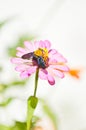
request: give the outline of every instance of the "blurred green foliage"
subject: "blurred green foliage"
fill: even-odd
[[[26,130],[26,122],[23,122],[15,121],[14,125],[12,126],[0,125],[0,130]],[[32,124],[33,122],[31,130],[34,130],[36,122],[39,121],[39,118],[35,116],[33,118]]]
[[[0,93],[4,92],[4,91],[10,87],[17,86],[21,86],[22,87],[23,85],[23,88],[26,84],[28,80],[24,80],[18,81],[16,78],[14,81],[10,82],[7,84],[0,84]]]
[[[26,130],[26,123],[24,122],[20,122],[16,121],[14,126],[10,128],[12,129],[10,130]]]
[[[8,50],[7,48],[9,56],[16,56],[16,49],[18,46],[23,47],[24,47],[24,41],[31,41],[35,39],[37,37],[35,36],[30,34],[30,35],[25,34],[27,35],[23,34],[25,35],[20,36],[18,40],[17,39],[16,43],[11,44],[14,46],[8,48]]]
[[[8,23],[14,20],[16,18],[14,17],[10,17],[4,20],[0,21],[0,30]]]
[[[0,92],[2,92],[9,86],[5,84],[0,84]]]
[[[3,68],[4,67],[0,66],[0,72],[2,72]]]
[[[0,29],[2,29],[2,28],[8,21],[8,19],[5,20],[0,22]]]
[[[13,126],[10,126],[0,125],[0,130],[26,130],[26,123],[24,122],[19,122],[17,120]]]
[[[0,103],[0,107],[4,107],[8,105],[13,99],[11,96],[10,98],[6,99],[2,102]]]
[[[37,122],[40,121],[40,117],[36,116],[33,116],[32,119],[32,124],[31,125],[32,129],[35,127]]]

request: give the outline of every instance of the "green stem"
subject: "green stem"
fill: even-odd
[[[35,110],[38,102],[38,98],[36,96],[37,89],[38,81],[39,68],[37,68],[35,78],[35,84],[34,95],[29,97],[29,99],[27,101],[27,130],[31,130],[32,118]]]
[[[36,97],[37,86],[38,84],[38,80],[39,68],[37,68],[35,78],[35,86],[34,93],[34,97]]]

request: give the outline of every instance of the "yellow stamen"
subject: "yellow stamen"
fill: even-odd
[[[48,57],[48,50],[45,48],[41,49],[43,48],[40,48],[33,53],[37,56]]]
[[[44,61],[47,66],[48,64],[48,50],[45,48],[40,48],[34,52],[35,55],[39,57],[40,55]]]

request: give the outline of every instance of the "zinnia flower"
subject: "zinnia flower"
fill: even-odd
[[[54,85],[55,83],[55,78],[53,77],[57,76],[61,78],[65,77],[64,76],[64,72],[68,72],[69,70],[69,68],[64,64],[68,61],[55,49],[51,49],[51,43],[47,40],[43,41],[37,41],[33,43],[26,41],[24,43],[25,48],[18,47],[17,50],[18,51],[16,55],[17,57],[11,59],[12,63],[13,63],[17,64],[16,71],[19,71],[20,72],[20,76],[23,78],[27,78],[32,74],[35,72],[36,72],[37,68],[39,68],[39,75],[38,75],[40,79],[46,80],[48,81],[50,85]]]

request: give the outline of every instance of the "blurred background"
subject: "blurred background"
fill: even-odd
[[[34,74],[27,80],[23,80],[19,77],[19,73],[14,70],[14,65],[10,61],[11,57],[14,57],[16,53],[16,46],[23,46],[23,41],[27,40],[31,41],[38,40],[44,40],[46,39],[52,42],[52,48],[56,48],[60,52],[67,58],[69,67],[75,72],[70,74],[66,74],[65,78],[61,80],[57,78],[56,83],[53,87],[47,84],[49,83],[39,80],[38,90],[37,91],[37,95],[40,99],[39,103],[35,112],[34,122],[32,123],[37,125],[33,130],[86,130],[86,1],[84,0],[0,0],[0,130],[24,130],[26,125],[25,120],[26,122],[26,118],[27,98],[33,94],[34,84]]]

